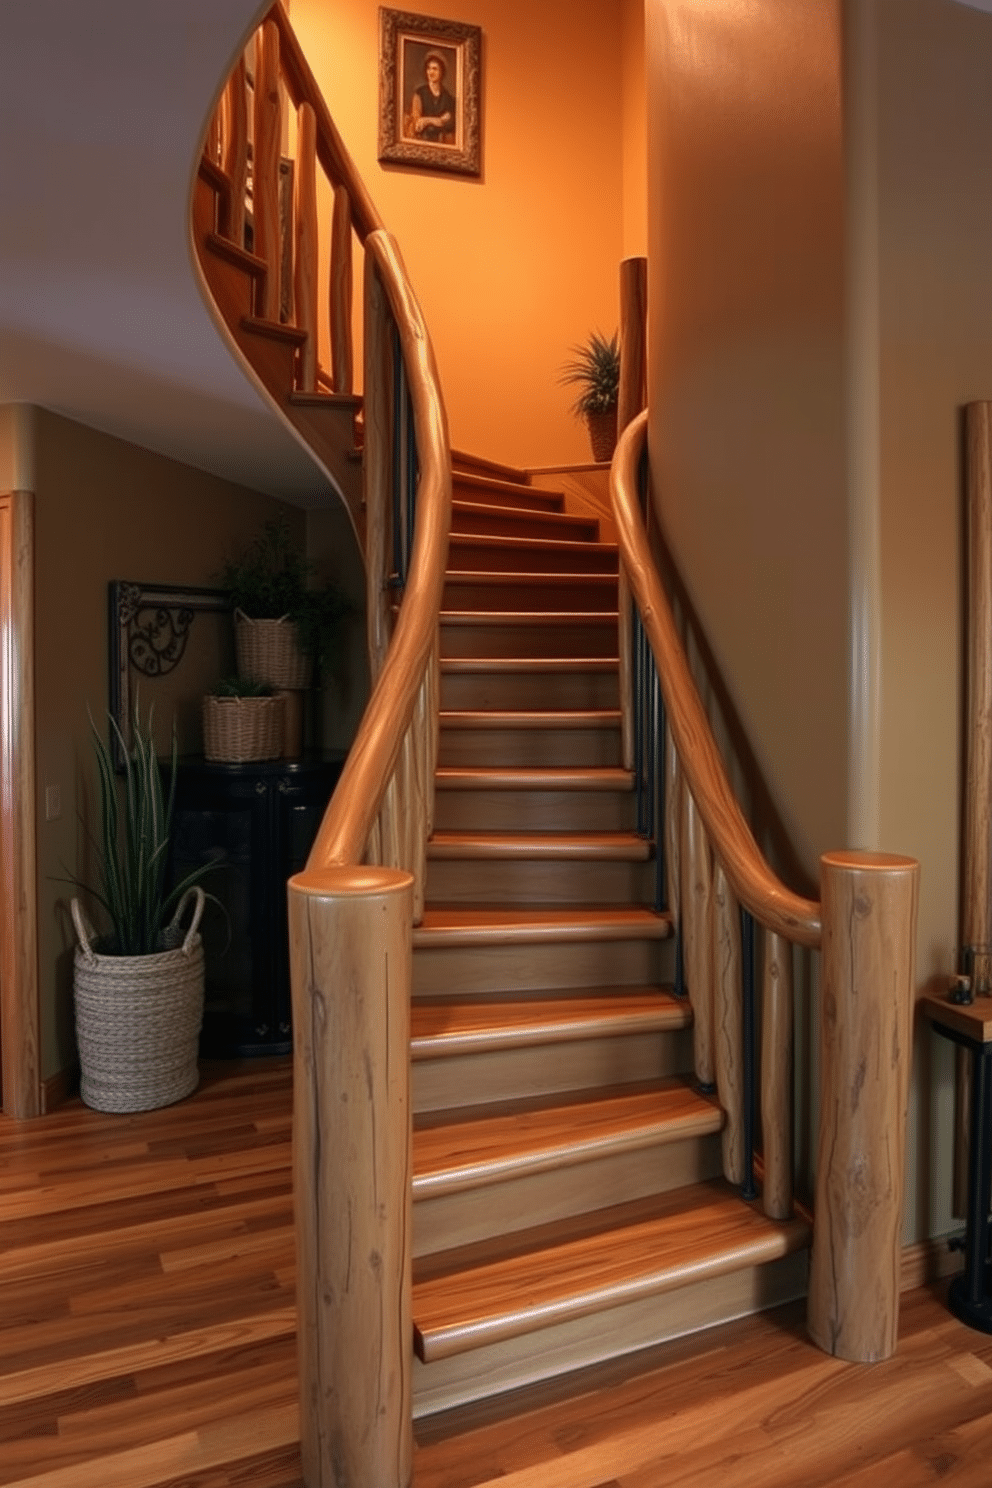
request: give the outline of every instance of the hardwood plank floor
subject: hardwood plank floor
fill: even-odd
[[[290,1168],[291,1069],[288,1061],[206,1066],[201,1090],[175,1108],[131,1117],[100,1115],[72,1101],[48,1118],[22,1124],[0,1117],[0,1488],[300,1488]],[[585,1373],[580,1388],[551,1385],[418,1424],[414,1488],[699,1488],[732,1483],[735,1488],[880,1488],[946,1483],[971,1488],[992,1484],[992,1338],[970,1331],[949,1316],[941,1287],[904,1296],[899,1350],[893,1361],[870,1368],[845,1365],[820,1354],[805,1338],[802,1306],[789,1307]]]

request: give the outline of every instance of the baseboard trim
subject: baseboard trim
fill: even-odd
[[[73,1066],[41,1081],[41,1115],[48,1115],[79,1092],[80,1071],[78,1066]]]
[[[950,1242],[960,1238],[955,1235],[930,1239],[903,1247],[901,1260],[900,1290],[904,1292],[937,1282],[961,1272],[964,1267],[964,1253],[962,1248],[951,1248]]]

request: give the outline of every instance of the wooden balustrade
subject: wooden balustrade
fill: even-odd
[[[713,896],[714,1053],[717,1091],[726,1116],[722,1139],[723,1173],[728,1182],[740,1185],[745,1183],[743,1046],[744,1020],[742,1002],[742,959],[740,910],[721,866],[718,862],[714,867]]]
[[[637,472],[645,441],[646,418],[642,413],[621,436],[611,473],[611,492],[624,568],[656,661],[666,710],[666,798],[662,818],[668,856],[669,905],[681,928],[695,1020],[705,1025],[696,1034],[696,1074],[702,1082],[714,1079],[729,1120],[724,1159],[728,1176],[739,1173],[737,1125],[745,1095],[734,1072],[741,1062],[732,981],[740,954],[731,925],[736,900],[764,927],[761,1087],[765,1210],[772,1218],[787,1218],[793,1207],[792,946],[823,947],[819,1150],[808,1318],[810,1334],[823,1349],[855,1362],[888,1357],[897,1339],[903,1171],[910,1060],[918,865],[911,858],[840,852],[822,858],[822,906],[793,893],[777,879],[760,852],[734,794],[676,631],[671,609],[652,557],[639,502]],[[710,961],[715,973],[715,1011],[702,984]]]
[[[218,224],[218,231],[240,247],[244,245],[246,203],[248,184],[248,133],[247,82],[245,61],[242,53],[225,89],[222,104],[224,147],[222,162],[231,186],[230,197],[225,203],[225,216]]]
[[[278,319],[281,283],[280,275],[281,253],[279,211],[279,171],[281,124],[281,107],[279,91],[279,31],[273,19],[266,19],[257,37],[254,94],[254,131],[252,171],[253,252],[267,264],[267,272],[256,289],[256,314],[263,319]]]
[[[350,395],[353,391],[353,345],[351,317],[353,289],[352,244],[353,229],[350,196],[346,187],[339,184],[334,189],[332,221],[329,303],[330,308],[332,387],[337,394]]]
[[[316,122],[312,105],[304,101],[298,112],[296,171],[294,183],[295,248],[294,263],[294,297],[296,326],[306,332],[307,339],[300,348],[298,366],[298,386],[304,393],[316,390],[317,357],[318,273],[318,237],[316,171]]]

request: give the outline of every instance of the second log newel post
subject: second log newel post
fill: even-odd
[[[822,939],[820,1036],[821,1090],[813,1241],[808,1308],[809,1334],[823,1350],[845,1360],[866,1363],[891,1357],[897,1342],[908,1089],[911,1063],[919,864],[911,858],[879,853],[834,852],[821,858]]]

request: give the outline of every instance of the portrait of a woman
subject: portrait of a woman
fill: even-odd
[[[425,81],[413,90],[407,122],[407,135],[414,139],[431,143],[454,144],[456,134],[456,99],[445,85],[447,69],[444,57],[437,51],[429,51],[423,61]]]

